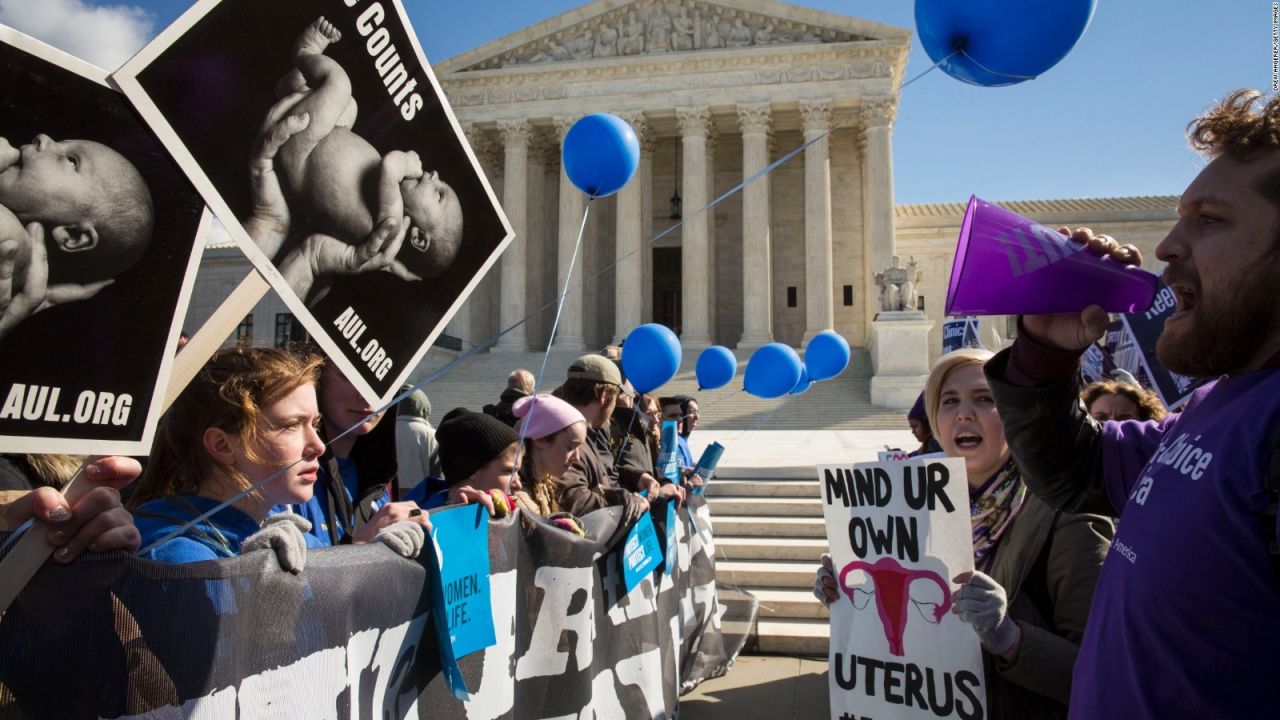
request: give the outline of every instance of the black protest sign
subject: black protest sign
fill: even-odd
[[[509,241],[512,232],[458,125],[398,0],[200,0],[113,77],[163,139],[237,242],[314,338],[371,403],[383,404],[396,393],[455,311]]]
[[[1207,382],[1209,378],[1195,378],[1174,373],[1163,367],[1157,357],[1156,346],[1165,322],[1176,311],[1176,302],[1173,292],[1161,281],[1153,305],[1147,312],[1122,315],[1122,321],[1136,347],[1142,373],[1134,372],[1141,380],[1143,373],[1166,407],[1172,410],[1182,405],[1198,387]]]
[[[207,219],[200,197],[163,146],[122,95],[108,86],[106,72],[0,25],[0,278],[0,334],[0,453],[145,454],[149,451],[202,245],[198,240]]]
[[[490,524],[488,539],[495,644],[458,660],[470,698],[466,704],[452,696],[440,667],[437,636],[430,618],[428,562],[402,559],[379,544],[309,550],[305,572],[296,576],[280,570],[272,553],[258,552],[222,561],[171,566],[116,554],[88,555],[69,566],[47,565],[32,581],[0,620],[0,717],[69,720],[84,718],[378,717],[427,719],[593,717],[640,718],[674,717],[679,694],[729,669],[746,638],[730,628],[754,626],[756,603],[717,586],[710,519],[705,500],[696,497],[677,514],[678,561],[671,575],[658,571],[627,594],[623,587],[617,510],[600,510],[583,518],[587,539],[518,512]]]
[[[950,578],[974,568],[966,473],[963,459],[915,459],[842,466],[822,466],[817,469],[833,566],[841,597],[831,605],[830,684],[831,718],[984,718],[986,693],[979,643],[971,629],[950,612],[952,587]]]

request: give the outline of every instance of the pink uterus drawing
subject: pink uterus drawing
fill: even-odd
[[[942,577],[932,571],[906,569],[893,557],[882,557],[873,563],[857,560],[849,563],[842,570],[840,576],[841,587],[852,603],[855,589],[847,584],[846,579],[849,573],[860,570],[865,572],[872,578],[876,603],[891,653],[895,656],[904,656],[903,639],[908,614],[909,588],[914,581],[924,579],[934,581],[942,589],[943,600],[933,612],[935,622],[940,622],[951,606],[950,588]]]

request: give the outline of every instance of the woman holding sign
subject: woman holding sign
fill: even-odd
[[[969,487],[975,570],[952,579],[961,586],[953,595],[953,611],[976,632],[984,650],[990,718],[1066,718],[1073,665],[1083,633],[1096,579],[1114,531],[1111,522],[1103,516],[1056,511],[1028,492],[1005,439],[1003,427],[982,368],[993,353],[969,347],[943,356],[929,374],[924,395],[928,420],[947,456],[965,458]],[[815,593],[828,605],[839,597],[828,557],[824,556]]]

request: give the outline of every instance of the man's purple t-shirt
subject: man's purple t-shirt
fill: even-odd
[[[1265,475],[1271,452],[1269,434],[1280,422],[1280,369],[1265,369],[1225,379],[1199,389],[1183,412],[1157,422],[1107,422],[1103,427],[1104,479],[1112,504],[1121,514],[1117,531],[1101,571],[1073,678],[1070,712],[1072,718],[1280,717],[1280,586],[1271,565],[1259,516],[1267,503]]]

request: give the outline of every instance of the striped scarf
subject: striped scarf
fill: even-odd
[[[1005,532],[1012,524],[1024,504],[1027,490],[1015,461],[1011,458],[986,484],[980,493],[971,497],[971,520],[975,568],[986,573],[993,563],[996,549]]]

